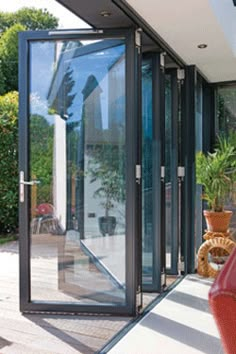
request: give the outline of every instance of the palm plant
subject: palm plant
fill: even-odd
[[[196,177],[197,183],[202,185],[204,189],[202,199],[206,200],[210,210],[218,212],[223,211],[226,200],[232,190],[236,180],[236,133],[231,133],[229,137],[218,137],[218,143],[213,153],[208,152],[205,154],[199,151],[196,155]]]

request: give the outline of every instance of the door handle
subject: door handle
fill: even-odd
[[[23,203],[24,201],[24,188],[25,184],[27,186],[32,186],[38,184],[40,184],[40,181],[39,180],[25,181],[24,178],[24,171],[20,171],[20,194],[19,192],[20,196],[20,202]]]
[[[33,185],[40,184],[40,181],[39,180],[25,181],[24,180],[19,182],[24,185],[31,185],[32,186]]]

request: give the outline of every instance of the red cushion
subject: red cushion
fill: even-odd
[[[46,215],[51,214],[49,215],[53,214],[53,206],[51,204],[47,203],[43,203],[39,205],[38,205],[37,209],[35,210],[37,210],[37,214],[40,215]]]
[[[236,354],[236,248],[234,248],[228,260],[219,274],[212,286],[209,293],[209,302],[212,312],[220,333],[225,352],[229,354]]]

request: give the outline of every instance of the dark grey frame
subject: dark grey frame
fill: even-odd
[[[163,283],[162,275],[169,274],[178,275],[178,255],[180,243],[179,212],[179,185],[179,181],[177,173],[177,169],[179,161],[178,150],[178,133],[180,133],[178,125],[178,118],[180,103],[179,90],[177,78],[177,69],[164,70],[161,66],[160,59],[160,53],[150,53],[149,55],[152,60],[153,76],[153,143],[153,210],[155,211],[153,214],[153,263],[152,267],[153,271],[153,280],[152,284],[143,284],[143,291],[150,292],[161,292],[165,286],[165,280]],[[166,73],[171,75],[172,107],[171,126],[172,124],[172,149],[175,155],[171,167],[171,174],[173,190],[173,196],[171,218],[172,241],[171,246],[171,268],[166,270],[166,248],[165,225],[165,183],[164,179],[161,175],[161,166],[165,166],[165,75]]]
[[[77,31],[70,31],[66,35],[66,31],[49,33],[51,31],[21,32],[19,35],[19,89],[20,93],[19,102],[19,170],[25,172],[25,180],[29,179],[29,129],[28,125],[29,109],[28,95],[29,91],[29,79],[28,75],[29,61],[29,49],[28,45],[30,41],[47,40],[85,39],[120,38],[125,38],[126,42],[126,134],[127,149],[126,152],[127,156],[126,185],[127,190],[126,215],[126,305],[122,306],[82,305],[62,303],[61,304],[31,301],[30,296],[31,283],[30,268],[29,206],[29,188],[25,187],[25,202],[20,204],[19,218],[20,234],[20,311],[23,312],[90,313],[96,313],[120,315],[135,315],[137,309],[136,302],[138,272],[141,272],[141,266],[138,262],[137,251],[137,244],[141,238],[141,231],[138,226],[138,222],[141,218],[141,212],[136,201],[141,188],[137,188],[135,172],[135,166],[138,162],[137,139],[138,135],[137,112],[137,103],[139,100],[137,86],[138,59],[137,61],[138,50],[135,46],[135,36],[134,29],[129,29],[119,30],[114,29],[110,30],[105,30],[101,34],[93,30]]]
[[[163,52],[167,53],[180,67],[181,67],[187,64],[184,61],[170,46],[152,27],[147,21],[145,21],[143,17],[125,0],[111,0],[114,4],[126,14],[134,23],[136,27],[142,28],[145,33],[155,42],[162,48]]]
[[[183,133],[183,161],[185,168],[185,176],[183,186],[183,228],[182,249],[181,253],[184,259],[184,273],[195,273],[195,239],[194,234],[195,212],[195,188],[196,184],[195,177],[195,92],[197,76],[196,66],[192,65],[185,67],[185,78],[183,92],[183,106],[182,113],[183,127],[182,125]]]
[[[167,274],[176,275],[178,274],[178,257],[180,236],[179,233],[179,209],[180,207],[179,202],[180,198],[179,193],[179,187],[178,170],[179,156],[178,135],[180,132],[178,128],[179,101],[179,94],[177,76],[177,69],[170,69],[166,70],[166,74],[170,75],[171,79],[171,101],[172,105],[171,110],[171,148],[172,154],[170,170],[171,172],[172,199],[171,204],[171,267],[165,270]],[[165,145],[165,142],[162,143]]]
[[[153,226],[153,260],[152,269],[153,273],[152,277],[153,281],[152,284],[143,284],[143,291],[148,292],[161,292],[163,289],[163,285],[161,280],[163,271],[165,271],[165,249],[163,250],[165,243],[165,235],[164,208],[162,207],[164,198],[164,183],[161,177],[161,167],[164,163],[163,146],[162,142],[163,136],[165,105],[165,85],[164,68],[161,68],[160,53],[149,53],[152,61],[152,68],[153,72],[152,81],[153,109],[152,113],[153,125],[153,153],[152,151],[153,158],[152,162],[153,168],[153,191],[152,196],[153,214],[153,218],[152,222]]]
[[[210,84],[205,80],[202,77],[203,97],[203,151],[205,152],[211,150],[215,142],[215,133],[216,135],[215,124],[215,90],[216,86],[219,86],[216,84]]]

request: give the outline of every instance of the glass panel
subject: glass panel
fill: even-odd
[[[123,39],[99,41],[34,41],[30,45],[30,174],[32,179],[36,179],[41,182],[31,188],[31,301],[85,304],[125,305],[126,301],[125,257],[126,251],[126,223],[125,138],[126,134],[125,97],[125,47]]]
[[[171,153],[172,139],[172,100],[171,75],[166,74],[165,77],[165,199],[165,212],[166,218],[165,222],[166,234],[166,268],[169,269],[171,268],[172,234],[172,216],[171,214],[172,194],[171,165],[172,160],[171,156],[172,152]]]
[[[218,130],[217,133],[222,133],[227,135],[231,132],[236,132],[236,84],[231,85],[218,86],[216,93],[216,114]],[[233,215],[231,219],[230,226],[231,231],[232,229],[232,234],[234,235],[234,239],[236,239],[236,211],[236,187],[235,185],[234,192],[229,196],[227,205],[225,209],[233,211]]]
[[[203,147],[202,137],[203,133],[202,129],[203,119],[203,102],[202,83],[199,77],[197,79],[197,84],[195,94],[195,105],[196,109],[195,116],[195,136],[196,152],[198,151],[202,151]],[[197,184],[196,184],[195,213],[196,213],[195,222],[195,237],[196,249],[197,251],[202,243],[202,197],[201,199],[202,191],[202,186]]]
[[[226,86],[222,86],[218,87],[217,92],[216,98],[217,98],[216,102],[217,102],[216,110],[218,131],[221,133],[225,133],[227,134],[231,131],[236,131],[236,84],[234,85]]]
[[[143,60],[142,67],[142,114],[143,136],[142,143],[143,155],[143,159],[142,163],[143,167],[142,199],[143,208],[142,211],[143,226],[142,235],[143,248],[142,257],[143,281],[144,284],[153,284],[153,228],[152,221],[153,217],[152,194],[153,185],[152,170],[152,99],[152,68],[151,59],[149,60]]]

